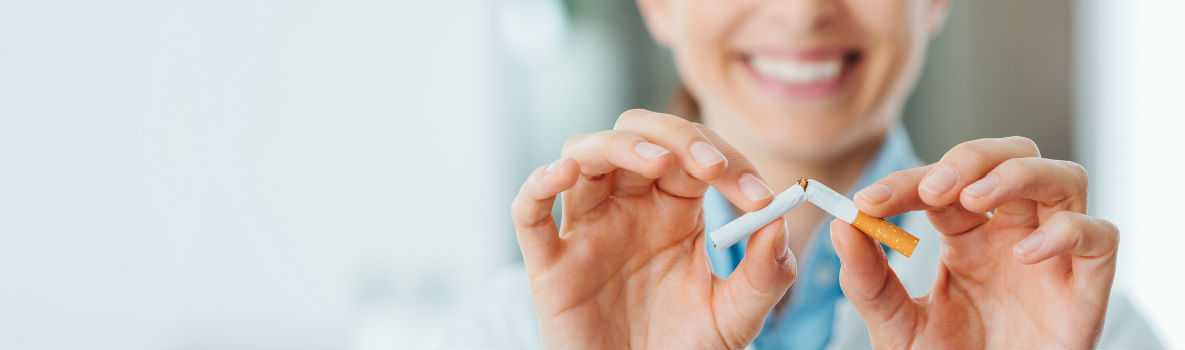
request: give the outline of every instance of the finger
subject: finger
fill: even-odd
[[[716,280],[714,285],[716,310],[715,314],[725,319],[717,320],[724,325],[730,325],[724,329],[760,329],[759,325],[770,311],[783,297],[796,278],[797,260],[788,247],[786,223],[785,219],[778,219],[764,227],[750,238],[744,257],[734,272],[725,280]],[[726,339],[735,338],[746,338],[725,334]],[[731,308],[722,311],[718,308]]]
[[[1049,213],[1065,210],[1082,213],[1086,211],[1088,178],[1084,168],[1076,163],[1065,161],[1030,157],[1007,159],[982,178],[963,189],[960,195],[960,201],[964,207],[977,212],[984,212],[1018,200],[1032,200],[1054,209]],[[1036,218],[1035,212],[1000,210],[996,216],[1009,215]],[[1018,206],[1034,211],[1037,206]]]
[[[664,147],[651,143],[639,134],[627,131],[607,130],[591,134],[577,136],[568,140],[562,152],[564,156],[573,159],[578,163],[582,175],[589,177],[603,175],[618,169],[624,169],[638,173],[651,179],[655,179],[664,174],[667,156],[670,152]]]
[[[671,160],[670,152],[661,146],[652,143],[636,133],[619,131],[603,131],[570,138],[562,152],[564,157],[573,159],[579,166],[581,177],[576,186],[564,197],[564,206],[565,214],[578,215],[596,206],[612,194],[615,180],[623,180],[623,185],[634,189],[647,186],[664,173]],[[605,176],[620,169],[635,175]]]
[[[931,206],[923,202],[917,192],[917,185],[932,166],[923,166],[894,172],[857,192],[853,198],[859,210],[874,216],[885,217],[896,215],[909,211],[931,209]]]
[[[860,210],[873,216],[886,217],[914,210],[925,210],[933,228],[943,234],[942,243],[944,247],[942,259],[948,266],[958,269],[976,266],[989,258],[991,254],[982,254],[982,247],[987,246],[988,237],[984,235],[968,235],[964,234],[986,223],[989,219],[987,215],[966,210],[958,202],[940,207],[934,207],[924,202],[919,195],[918,185],[929,171],[931,166],[926,166],[895,172],[860,191],[854,197],[855,202]]]
[[[1106,297],[1114,278],[1119,240],[1119,231],[1114,225],[1105,220],[1093,218],[1081,213],[1063,211],[1053,215],[1026,238],[1015,245],[1013,251],[1014,256],[1022,263],[1031,264],[1041,263],[1044,267],[1058,271],[1080,291],[1084,297],[1105,305]],[[1059,262],[1050,264],[1051,260]]]
[[[512,218],[523,259],[529,273],[537,271],[543,267],[549,265],[558,251],[560,244],[556,223],[552,215],[552,210],[557,194],[573,186],[579,176],[577,165],[572,160],[562,159],[546,167],[541,167],[535,170],[522,185],[511,206]]]
[[[701,198],[710,185],[706,182],[700,180],[693,177],[680,167],[676,166],[670,166],[665,174],[656,181],[656,185],[658,189],[673,196],[684,198]]]
[[[1072,257],[1076,269],[1081,265],[1095,265],[1100,262],[1106,264],[1109,260],[1112,265],[1117,252],[1119,240],[1119,229],[1107,220],[1099,219],[1081,213],[1062,211],[1052,215],[1033,232],[1014,246],[1013,253],[1022,263],[1033,264],[1058,256],[1068,255]]]
[[[901,339],[914,329],[918,315],[918,307],[910,298],[906,290],[894,272],[890,269],[883,250],[873,241],[850,225],[840,220],[832,220],[831,225],[832,242],[841,261],[840,284],[845,294],[865,322],[873,339]],[[876,344],[882,346],[886,344]]]
[[[768,204],[772,197],[772,193],[748,160],[730,145],[709,129],[675,116],[640,110],[632,110],[623,113],[616,123],[615,130],[628,130],[642,135],[647,139],[674,152],[679,160],[682,170],[692,178],[708,183],[715,187],[736,206],[745,211],[756,210]],[[673,194],[686,194],[698,189],[700,195],[705,187],[699,186],[688,188],[689,181],[676,175],[669,177],[664,176],[658,183],[659,188]]]
[[[918,190],[918,186],[932,166],[925,166],[895,172],[871,185],[861,190],[855,195],[854,200],[860,210],[868,214],[879,217],[887,217],[915,210],[926,210],[935,229],[947,235],[958,235],[979,226],[988,220],[986,215],[979,213],[974,213],[966,210],[956,203],[943,206],[933,206],[922,200]]]
[[[643,174],[632,171],[619,171],[615,172],[614,194],[617,196],[632,196],[651,193],[655,185],[656,179],[653,175]],[[643,141],[635,144],[633,149],[634,153],[648,160],[659,162],[660,166],[667,170],[663,173],[668,173],[674,160],[669,155],[669,151],[650,142]],[[659,177],[664,176],[659,173]]]
[[[954,147],[935,164],[931,168],[918,186],[919,196],[927,204],[937,207],[945,206],[958,201],[962,189],[981,178],[995,167],[1009,159],[1027,157],[1040,157],[1039,150],[1033,141],[1027,138],[1015,136],[1014,137],[982,139],[965,142]]]

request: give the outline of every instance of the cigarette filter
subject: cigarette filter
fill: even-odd
[[[839,219],[852,225],[873,239],[886,245],[907,257],[911,256],[919,242],[918,238],[897,226],[880,218],[871,216],[859,211],[851,200],[815,180],[799,180],[800,186],[806,190],[806,199],[818,207]]]
[[[762,209],[745,214],[721,227],[709,235],[713,248],[718,249],[723,249],[727,248],[761,228],[782,216],[802,202],[804,198],[804,192],[801,186],[795,185],[777,195],[771,203]]]

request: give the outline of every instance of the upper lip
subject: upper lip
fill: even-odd
[[[844,57],[858,52],[858,50],[853,48],[833,47],[827,47],[823,48],[809,48],[805,49],[783,48],[766,48],[750,50],[745,51],[748,57],[759,56],[769,58],[774,58],[787,59],[801,61],[816,61],[829,60],[838,57]]]

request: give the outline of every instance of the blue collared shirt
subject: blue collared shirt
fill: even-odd
[[[821,223],[808,243],[805,261],[799,261],[798,278],[794,285],[788,307],[768,316],[763,329],[753,345],[758,349],[822,349],[829,343],[834,322],[836,302],[844,297],[838,281],[840,262],[831,243],[829,226]],[[917,166],[921,163],[914,154],[908,135],[903,126],[897,125],[890,130],[883,145],[869,167],[864,170],[855,188],[862,188],[895,171]],[[704,196],[705,232],[711,232],[737,217],[736,209],[718,192],[712,189]],[[736,268],[743,257],[747,239],[725,250],[707,249],[713,272],[718,276],[726,277]],[[899,218],[889,218],[896,224],[900,225]]]

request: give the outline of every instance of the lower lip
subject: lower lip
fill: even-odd
[[[832,79],[815,81],[808,83],[791,83],[764,75],[757,71],[747,59],[743,63],[746,70],[756,81],[762,90],[779,97],[800,100],[816,100],[829,98],[838,95],[843,84],[859,65],[861,60],[845,61],[841,72]]]

